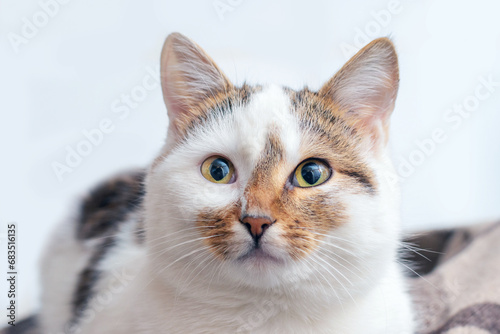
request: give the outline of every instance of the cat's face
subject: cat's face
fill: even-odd
[[[312,286],[333,287],[332,291],[341,296],[363,290],[359,287],[375,278],[394,255],[397,226],[396,193],[385,173],[392,171],[385,152],[388,117],[393,107],[398,81],[397,60],[391,43],[386,40],[375,41],[364,49],[318,92],[290,90],[275,86],[235,88],[201,49],[183,36],[174,33],[167,41],[162,56],[162,81],[170,122],[168,138],[162,154],[154,163],[147,181],[146,212],[146,230],[151,262],[160,273],[172,278],[172,273],[186,284],[243,284],[256,287],[301,286],[306,282]]]

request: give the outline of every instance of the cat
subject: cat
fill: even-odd
[[[78,217],[59,225],[42,260],[43,297],[39,320],[43,334],[76,333],[280,333],[402,334],[415,332],[412,305],[397,257],[400,234],[398,206],[398,189],[390,177],[394,173],[387,149],[389,119],[394,107],[399,83],[398,54],[388,38],[376,39],[362,49],[316,92],[305,88],[298,91],[274,85],[236,87],[198,45],[180,33],[173,33],[166,39],[161,56],[161,83],[169,120],[165,145],[147,170],[123,174],[99,186],[84,200]]]

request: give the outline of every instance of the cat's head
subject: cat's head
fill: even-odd
[[[386,152],[389,118],[394,106],[399,80],[397,57],[392,43],[384,38],[375,40],[360,51],[317,92],[306,89],[298,91],[276,86],[234,86],[213,61],[198,45],[180,34],[171,34],[165,43],[161,59],[161,79],[169,120],[167,140],[161,155],[153,163],[147,181],[146,210],[146,231],[151,263],[160,275],[174,276],[186,284],[205,284],[233,286],[243,285],[266,288],[301,286],[333,287],[338,296],[358,289],[368,281],[372,282],[394,257],[398,231],[397,192],[388,176],[393,171]]]

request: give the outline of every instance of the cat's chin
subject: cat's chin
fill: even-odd
[[[280,265],[284,265],[285,261],[276,257],[265,251],[260,248],[254,248],[238,258],[237,257],[237,261],[245,264],[246,265],[256,266],[259,267],[272,265],[273,266]]]
[[[273,255],[260,248],[254,248],[233,261],[236,276],[239,276],[239,282],[260,288],[272,288],[281,284],[280,279],[279,278],[284,270],[286,271],[286,261],[283,259]]]

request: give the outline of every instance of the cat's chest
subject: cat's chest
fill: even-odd
[[[148,319],[149,325],[140,324],[137,333],[157,333],[159,328],[165,328],[167,333],[249,333],[262,334],[277,333],[320,334],[324,333],[347,334],[409,334],[413,333],[410,306],[405,294],[394,292],[393,286],[401,283],[389,274],[380,284],[369,292],[360,294],[352,299],[345,299],[340,306],[335,298],[328,307],[319,290],[294,299],[281,295],[247,293],[243,289],[239,296],[223,291],[217,291],[213,295],[204,290],[190,291],[190,295],[196,298],[183,298],[174,290],[159,292],[159,286],[152,283],[148,292],[140,295],[144,307],[141,312],[134,311],[135,315],[140,314],[142,319]]]
[[[202,312],[195,317],[191,314],[186,313],[184,306],[178,305],[172,307],[166,312],[159,312],[156,308],[150,312],[156,313],[153,318],[149,312],[143,316],[153,321],[148,324],[139,324],[136,332],[147,334],[156,333],[160,327],[169,333],[232,333],[241,333],[264,334],[276,333],[319,334],[337,334],[380,333],[373,331],[373,327],[366,326],[361,322],[354,323],[352,318],[348,313],[344,317],[332,311],[321,314],[299,314],[269,304],[268,307],[260,308],[246,307],[240,307],[221,309],[213,308],[207,312]]]
[[[361,322],[355,320],[359,315],[360,310],[357,305],[351,302],[346,304],[341,308],[325,308],[318,304],[315,308],[310,302],[315,298],[302,302],[288,300],[282,297],[272,298],[264,295],[250,297],[248,301],[241,300],[237,302],[228,296],[227,301],[219,296],[216,302],[211,303],[208,295],[203,296],[203,292],[200,292],[200,300],[187,299],[179,297],[174,291],[164,292],[160,301],[158,291],[151,290],[147,293],[142,295],[142,302],[135,304],[143,306],[139,309],[135,308],[134,316],[140,319],[147,319],[147,322],[138,323],[135,327],[136,333],[157,333],[159,328],[168,333],[252,333],[259,334],[282,333],[318,334],[327,333],[378,333],[372,331]]]

